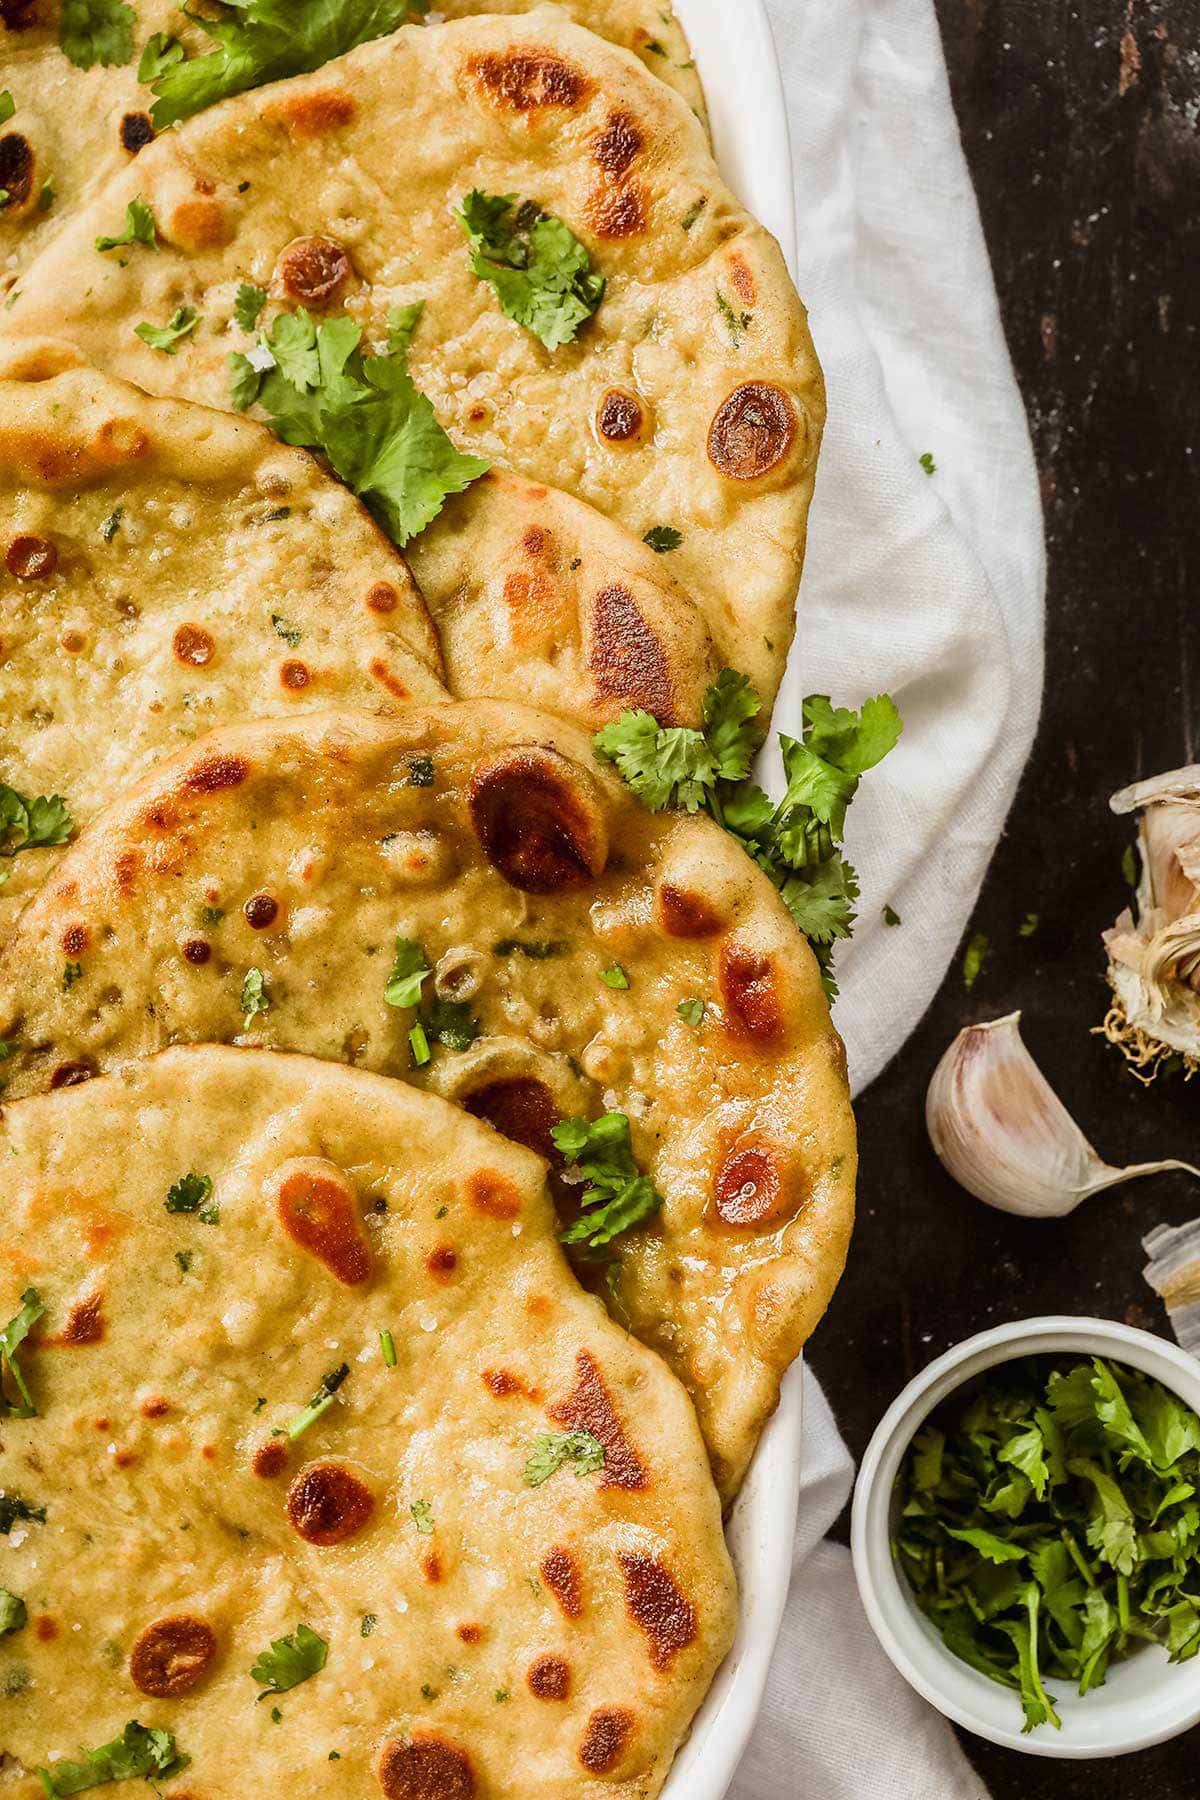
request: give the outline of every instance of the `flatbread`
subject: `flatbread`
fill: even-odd
[[[402,558],[360,504],[305,453],[287,448],[260,425],[196,406],[148,398],[133,387],[81,367],[70,347],[31,344],[0,351],[0,779],[26,796],[61,795],[81,825],[157,758],[220,722],[343,704],[371,708],[444,695],[439,648],[425,606]],[[10,878],[0,890],[0,937],[62,851],[30,849],[0,864]]]
[[[0,173],[16,178],[8,188],[17,197],[0,211],[0,291],[29,262],[98,185],[127,166],[153,136],[150,114],[155,96],[137,81],[137,60],[152,33],[174,36],[194,56],[215,47],[174,0],[135,0],[134,58],[128,65],[82,70],[72,64],[58,46],[59,0],[6,0],[0,15],[0,69],[18,112],[0,135]],[[662,0],[564,0],[549,10],[590,28],[639,56],[653,73],[677,90],[701,120],[706,117],[701,85],[684,33]],[[531,12],[538,0],[444,0],[438,14],[455,19],[481,12],[504,14]],[[53,200],[45,195],[45,182],[52,182]]]
[[[778,1379],[820,1317],[843,1265],[853,1210],[855,1150],[842,1044],[831,1023],[815,960],[768,879],[709,817],[649,814],[593,759],[585,731],[508,703],[473,702],[406,710],[392,719],[332,714],[227,727],[170,758],[90,825],[22,915],[0,958],[0,1036],[15,1046],[3,1068],[11,1096],[70,1083],[176,1041],[234,1041],[353,1061],[443,1093],[544,1152],[556,1118],[621,1111],[631,1119],[634,1155],[665,1197],[651,1225],[621,1240],[611,1278],[617,1315],[667,1359],[693,1395],[723,1493],[734,1491],[778,1393]],[[436,1043],[429,1063],[412,1067],[413,1010],[384,1002],[397,934],[419,943],[432,970],[423,996],[463,1005],[480,1029],[465,1050]],[[677,1010],[697,998],[705,1011],[695,1024]],[[258,980],[267,1011],[252,1010]]]
[[[691,1406],[676,1380],[577,1286],[556,1243],[542,1164],[457,1110],[392,1081],[304,1059],[204,1047],[171,1051],[107,1081],[5,1108],[0,1127],[6,1206],[0,1236],[0,1310],[7,1321],[32,1285],[47,1310],[20,1358],[39,1417],[4,1420],[3,1491],[46,1515],[13,1524],[4,1540],[4,1587],[24,1600],[28,1624],[0,1640],[0,1785],[15,1800],[43,1800],[34,1769],[112,1741],[130,1721],[171,1734],[191,1765],[166,1795],[235,1800],[268,1792],[284,1772],[293,1791],[327,1800],[646,1800],[660,1790],[672,1756],[732,1637],[735,1597],[718,1504]],[[250,1674],[262,1652],[303,1623],[328,1646],[325,1666],[277,1697]],[[540,1438],[576,1429],[592,1434],[591,1473],[567,1465],[534,1488],[523,1474]],[[347,1367],[330,1406],[295,1440],[284,1436],[329,1372]],[[201,1212],[168,1211],[169,1190],[189,1174],[212,1182]]]
[[[272,306],[344,310],[380,345],[390,306],[426,301],[410,354],[414,375],[459,445],[586,500],[637,538],[667,527],[681,538],[662,560],[702,608],[721,661],[747,673],[769,706],[787,658],[824,406],[823,385],[804,314],[776,244],[722,182],[697,119],[629,54],[548,14],[405,28],[305,76],[219,104],[158,139],[69,222],[25,275],[2,329],[60,335],[149,391],[231,405],[230,353],[252,342],[231,320],[239,284],[247,280],[272,293]],[[491,285],[475,278],[454,209],[472,186],[535,201],[576,231],[608,285],[599,310],[574,341],[552,352],[502,313]],[[128,204],[140,195],[151,207],[163,242],[119,255],[97,252],[96,237],[120,230]],[[135,336],[138,323],[167,321],[181,303],[197,308],[205,321],[167,357]]]

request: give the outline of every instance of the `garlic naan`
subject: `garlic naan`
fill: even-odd
[[[679,538],[661,560],[701,607],[721,663],[745,671],[769,706],[787,658],[824,408],[823,384],[802,307],[773,238],[750,218],[719,175],[700,125],[677,96],[627,53],[551,14],[404,28],[303,76],[216,105],[160,137],[103,187],[27,270],[1,329],[67,336],[95,360],[154,392],[232,405],[228,352],[252,347],[233,317],[239,285],[248,281],[271,294],[271,307],[350,315],[380,344],[392,306],[426,302],[409,355],[414,376],[459,446],[586,500],[639,539],[656,530]],[[607,285],[600,308],[575,339],[552,352],[502,312],[492,285],[476,278],[455,210],[472,187],[535,202],[575,231]],[[120,231],[130,202],[149,204],[161,242],[116,254],[97,251],[97,238]],[[202,322],[167,356],[138,338],[138,324],[167,322],[182,304],[196,309]]]
[[[723,1493],[736,1488],[788,1365],[825,1308],[844,1261],[853,1208],[855,1147],[844,1060],[812,954],[767,878],[709,817],[647,813],[616,777],[593,762],[587,733],[544,714],[484,701],[407,709],[391,719],[338,713],[228,727],[175,754],[89,825],[21,916],[0,958],[0,1036],[16,1045],[4,1068],[11,1096],[70,1084],[176,1041],[236,1041],[358,1063],[435,1090],[550,1156],[552,1126],[566,1116],[628,1115],[635,1158],[664,1195],[662,1213],[618,1242],[610,1280],[618,1317],[667,1359],[693,1395]],[[384,1000],[398,935],[418,945],[432,974],[420,986],[431,1057],[410,1046],[414,1009]]]
[[[344,704],[369,708],[444,695],[439,650],[426,609],[402,558],[359,503],[305,453],[284,447],[263,426],[189,404],[149,399],[131,386],[78,366],[69,345],[8,345],[0,382],[0,780],[27,796],[62,795],[76,824],[82,824],[157,758],[212,726],[232,720]],[[28,850],[1,865],[12,873],[0,892],[0,934],[61,852]]]
[[[323,1800],[649,1800],[732,1638],[735,1597],[718,1502],[692,1408],[673,1376],[577,1286],[557,1245],[542,1163],[444,1102],[368,1074],[297,1058],[202,1046],[173,1051],[90,1086],[5,1107],[0,1128],[6,1199],[0,1237],[0,1318],[13,1316],[31,1287],[45,1310],[18,1356],[37,1417],[5,1417],[0,1477],[6,1599],[23,1602],[27,1623],[0,1637],[0,1789],[15,1800],[43,1800],[35,1770],[112,1742],[128,1726],[170,1735],[137,1773],[192,1759],[167,1796],[244,1800],[279,1783]],[[298,1641],[292,1657],[258,1659],[284,1636]]]

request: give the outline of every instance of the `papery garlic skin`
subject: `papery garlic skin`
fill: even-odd
[[[1103,936],[1108,955],[1108,977],[1116,1002],[1103,1029],[1149,1080],[1171,1053],[1182,1056],[1189,1073],[1200,1071],[1200,765],[1191,765],[1120,790],[1109,803],[1117,814],[1138,812],[1141,873],[1134,912],[1126,910]]]
[[[1171,1168],[1200,1176],[1200,1171],[1174,1159],[1116,1169],[1102,1161],[1045,1079],[1021,1038],[1019,1011],[993,1022],[965,1027],[950,1045],[935,1071],[927,1093],[926,1120],[930,1141],[943,1166],[966,1191],[999,1210],[1028,1217],[1060,1217],[1070,1212],[1088,1196],[1129,1179]]]

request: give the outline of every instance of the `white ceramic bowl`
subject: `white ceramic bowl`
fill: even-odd
[[[861,1465],[853,1507],[852,1546],[856,1576],[866,1613],[885,1651],[908,1682],[946,1716],[986,1740],[1033,1755],[1070,1759],[1113,1757],[1164,1742],[1200,1722],[1200,1658],[1173,1666],[1159,1647],[1147,1645],[1110,1669],[1104,1685],[1081,1698],[1069,1683],[1050,1682],[1063,1727],[1042,1726],[1023,1736],[1019,1697],[953,1656],[918,1608],[889,1550],[895,1479],[912,1436],[936,1406],[967,1381],[993,1366],[1029,1355],[1097,1355],[1132,1366],[1159,1380],[1191,1407],[1200,1412],[1200,1363],[1174,1345],[1149,1334],[1103,1319],[1050,1316],[1005,1324],[966,1340],[932,1363],[902,1391],[877,1428]]]

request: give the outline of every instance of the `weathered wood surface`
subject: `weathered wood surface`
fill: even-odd
[[[956,963],[924,1025],[860,1105],[863,1162],[860,1223],[848,1276],[814,1346],[813,1360],[857,1454],[900,1384],[949,1344],[994,1322],[1050,1311],[1097,1313],[1164,1330],[1159,1303],[1143,1283],[1140,1238],[1156,1222],[1200,1215],[1200,1187],[1181,1176],[1162,1177],[1093,1200],[1068,1220],[1041,1225],[995,1214],[955,1188],[932,1158],[922,1125],[924,1088],[940,1054],[961,1024],[1022,1008],[1027,1041],[1104,1156],[1122,1162],[1174,1154],[1200,1161],[1200,1080],[1141,1090],[1094,1030],[1107,1004],[1099,935],[1126,901],[1120,861],[1131,832],[1107,810],[1108,793],[1132,779],[1184,763],[1200,749],[1200,0],[937,0],[963,136],[974,174],[1014,358],[1030,414],[1047,509],[1050,568],[1047,684],[1043,728],[971,928],[989,936],[990,961],[970,995]],[[1112,1763],[1050,1763],[968,1741],[968,1750],[997,1800],[1195,1800],[1200,1791],[1200,1732],[1167,1746]],[[1028,912],[1041,918],[1033,938],[1017,935]]]

